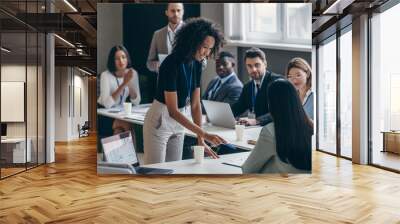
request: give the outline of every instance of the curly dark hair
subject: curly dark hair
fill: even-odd
[[[210,54],[214,59],[225,41],[224,36],[220,29],[218,25],[210,20],[202,18],[189,18],[186,22],[177,32],[173,46],[173,53],[177,53],[178,56],[184,60],[192,60],[196,52],[208,35],[214,37],[215,43]]]

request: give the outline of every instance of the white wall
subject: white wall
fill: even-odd
[[[83,125],[88,119],[88,78],[84,76],[80,71],[75,68],[69,67],[56,67],[56,80],[55,84],[56,88],[55,97],[55,116],[56,124],[55,141],[69,141],[78,138],[78,124]],[[80,107],[81,105],[82,113],[80,113]]]
[[[4,81],[17,81],[26,82],[25,77],[26,73],[25,68],[26,70],[25,63],[24,65],[14,64],[11,64],[7,65],[2,65],[1,68],[1,80]],[[10,123],[7,123],[7,136],[10,137],[25,137],[25,122],[15,122]],[[7,108],[1,108],[1,110],[7,110]],[[33,69],[30,67],[28,67],[28,70]]]
[[[64,101],[68,101],[69,96],[68,95],[68,76],[64,74],[68,74],[68,67],[56,67],[55,70],[55,107],[55,126],[56,124],[55,133],[55,141],[66,141],[67,137],[68,130],[67,119],[63,118],[68,116],[68,108],[67,110],[68,104]]]
[[[25,65],[13,64],[7,64],[1,66],[1,81],[11,81],[26,82],[25,78],[26,74],[26,68],[28,73],[29,74],[36,74],[36,67],[30,66],[25,67]],[[7,137],[25,137],[25,127],[26,122],[10,122],[7,126]],[[27,100],[27,104],[35,102],[34,106],[36,107],[36,87],[33,93],[28,92],[27,95],[28,99]],[[28,113],[27,116],[28,122],[35,120],[36,122],[36,113],[32,114]],[[36,80],[33,84],[31,79],[29,85],[36,85]],[[1,110],[6,110],[9,108],[1,108]],[[29,128],[33,125],[28,125],[28,129]],[[29,129],[28,133],[29,136]]]
[[[316,151],[316,121],[317,117],[316,110],[316,73],[317,75],[316,68],[316,63],[317,65],[316,58],[316,46],[312,46],[312,65],[311,63],[312,71],[312,90],[314,94],[314,134],[312,138],[312,149],[315,149]]]
[[[73,92],[74,96],[72,96],[74,100],[73,104],[75,105],[73,109],[72,118],[73,116],[71,128],[72,126],[71,134],[73,138],[78,138],[79,133],[77,128],[78,124],[81,126],[83,125],[85,121],[88,121],[88,104],[89,106],[88,99],[88,77],[86,76],[82,76],[81,77],[82,73],[77,73],[79,74],[75,73],[80,71],[75,70],[74,81],[73,86],[74,84],[74,89],[75,91]],[[80,93],[78,92],[80,89]]]

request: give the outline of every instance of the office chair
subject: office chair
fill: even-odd
[[[85,121],[85,122],[81,127],[78,123],[78,128],[79,138],[83,137],[87,137],[89,134],[90,124],[89,126],[89,121]]]

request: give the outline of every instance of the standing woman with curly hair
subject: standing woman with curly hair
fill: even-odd
[[[202,66],[202,61],[211,55],[215,57],[224,41],[224,38],[222,33],[213,22],[202,18],[195,18],[187,21],[177,33],[175,39],[173,51],[163,62],[160,67],[156,92],[156,95],[151,107],[146,115],[144,123],[144,160],[145,164],[159,163],[171,161],[181,160],[182,156],[184,136],[184,128],[188,129],[197,135],[198,141],[198,145],[205,146],[205,152],[214,159],[219,157],[206,145],[204,139],[215,145],[226,143],[220,136],[208,133],[201,128],[202,116],[200,98],[200,90]],[[193,122],[184,115],[190,107]]]

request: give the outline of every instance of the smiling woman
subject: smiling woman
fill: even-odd
[[[205,152],[213,158],[219,157],[203,142],[206,140],[216,145],[226,142],[221,137],[205,132],[201,127],[201,118],[200,89],[202,65],[202,61],[210,56],[215,56],[224,41],[223,35],[215,23],[199,17],[195,19],[191,19],[177,32],[172,53],[165,59],[160,68],[155,99],[145,118],[144,125],[144,159],[146,164],[159,163],[167,161],[172,161],[181,160],[182,156],[184,135],[184,128],[188,129],[196,134],[198,138],[198,144],[205,147]],[[188,119],[184,114],[190,105],[193,122]]]

